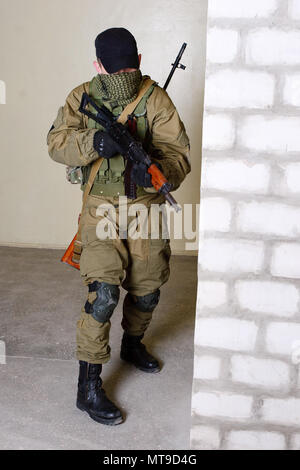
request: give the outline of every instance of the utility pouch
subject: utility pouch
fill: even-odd
[[[66,169],[66,177],[68,181],[72,184],[82,184],[83,180],[83,176],[81,167],[79,166],[75,167],[67,166]]]

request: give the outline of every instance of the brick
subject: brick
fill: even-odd
[[[270,202],[256,202],[254,201],[249,203],[240,203],[238,206],[237,226],[240,231],[270,235],[282,236],[286,238],[291,237],[299,237],[300,233],[300,208],[294,206],[290,206],[286,204]]]
[[[213,427],[201,425],[193,425],[191,429],[191,448],[199,450],[215,450],[219,449],[220,445],[220,433],[218,429]]]
[[[207,355],[197,356],[197,354],[194,358],[194,378],[199,379],[208,380],[217,379],[220,374],[221,362],[220,358],[212,356]]]
[[[294,162],[296,163],[291,163],[286,165],[285,172],[285,178],[288,191],[292,193],[300,193],[300,183],[299,185],[300,177],[300,163]]]
[[[253,0],[249,1],[233,0],[209,0],[208,16],[212,18],[263,18],[268,17],[275,12],[278,4],[277,0]]]
[[[276,432],[252,431],[246,431],[243,430],[239,431],[231,431],[228,436],[226,440],[226,450],[284,450],[286,447],[285,439],[284,435]]]
[[[276,354],[287,355],[291,357],[295,347],[295,344],[300,341],[300,323],[277,322],[273,322],[268,325],[266,335],[266,348],[269,353]]]
[[[238,51],[239,35],[237,31],[233,30],[217,28],[209,28],[207,39],[207,61],[214,63],[225,63],[232,62],[235,58]]]
[[[258,241],[235,240],[207,238],[203,240],[200,240],[198,261],[201,269],[203,270],[226,273],[231,272],[235,273],[240,272],[248,272],[257,273],[261,271],[264,258],[264,247],[262,242]]]
[[[294,285],[285,283],[272,281],[248,280],[236,282],[235,291],[237,300],[241,309],[247,309],[255,312],[286,317],[290,317],[297,313],[298,309],[299,295],[299,291]]]
[[[298,73],[296,74],[291,74],[286,76],[285,78],[283,94],[283,100],[285,104],[291,105],[299,107],[300,105],[300,74]]]
[[[299,0],[289,0],[288,9],[289,14],[290,18],[297,20],[299,20],[300,18],[300,7]]]
[[[269,117],[254,115],[245,118],[241,124],[238,131],[238,143],[242,146],[252,150],[266,152],[272,152],[277,151],[279,152],[300,151],[300,135],[299,130],[300,122],[300,118],[296,117],[276,116],[278,117]]]
[[[229,201],[224,198],[214,197],[201,198],[200,211],[200,231],[213,231],[226,232],[230,229],[231,215],[231,205]]]
[[[267,359],[263,359],[242,355],[234,355],[231,359],[231,374],[233,382],[238,382],[246,384],[249,386],[260,387],[276,390],[288,389],[290,381],[290,377],[289,366],[282,361]]]
[[[235,136],[235,127],[233,119],[229,116],[225,114],[217,114],[211,115],[205,114],[203,124],[203,148],[210,149],[218,150],[222,150],[231,148],[234,142]]]
[[[295,65],[300,63],[300,33],[297,31],[286,31],[274,29],[260,28],[260,29],[249,33],[246,42],[246,63],[254,65]]]
[[[219,392],[207,392],[201,391],[193,395],[192,400],[192,409],[197,415],[215,417],[226,417],[236,419],[241,419],[250,418],[252,413],[252,397],[242,395]]]
[[[300,450],[300,433],[292,435],[291,439],[291,443],[290,448],[292,450]]]
[[[227,302],[227,286],[225,282],[219,281],[208,281],[200,280],[198,285],[197,300],[197,311],[206,308],[214,308],[219,307],[223,305]]]
[[[269,398],[264,400],[263,405],[261,409],[261,417],[263,421],[289,426],[300,426],[300,399],[295,398],[291,397],[292,398],[277,399]]]
[[[269,167],[264,164],[257,164],[245,163],[241,161],[232,159],[227,159],[225,160],[206,160],[203,166],[202,187],[205,188],[214,189],[231,192],[255,193],[262,194],[266,193],[268,191],[268,187],[270,175]]]
[[[206,106],[230,108],[246,107],[255,108],[263,108],[270,107],[273,103],[275,80],[273,76],[269,73],[263,72],[225,69],[214,73],[207,77],[205,85],[205,102]]]
[[[215,318],[203,318],[199,317],[196,322],[195,337],[195,345],[210,347],[238,351],[249,351],[254,350],[258,329],[254,322],[227,317]]]
[[[272,274],[275,276],[279,276],[296,279],[300,279],[300,263],[296,261],[299,260],[300,254],[300,244],[292,243],[281,243],[275,245],[272,251],[271,265],[270,269]]]

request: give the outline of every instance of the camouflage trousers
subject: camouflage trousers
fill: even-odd
[[[129,215],[131,206],[135,203],[144,204],[145,212],[150,216],[150,209],[153,204],[159,205],[163,203],[163,197],[157,193],[139,197],[133,201],[127,199],[127,206],[121,204],[118,197],[105,197],[90,195],[87,202],[81,221],[81,236],[83,248],[80,260],[80,268],[81,276],[86,286],[96,281],[108,283],[122,287],[129,293],[125,298],[123,305],[122,327],[130,335],[141,335],[147,329],[152,317],[152,312],[139,311],[129,300],[128,295],[137,296],[143,296],[154,292],[167,282],[170,274],[169,261],[171,253],[169,239],[162,232],[163,216],[159,214],[158,223],[159,237],[154,239],[150,237],[151,224],[149,216],[146,228],[149,238],[133,237],[128,233],[126,239],[122,235],[125,224],[120,225],[120,213],[127,210],[127,229],[136,219],[136,215]],[[83,308],[81,315],[77,323],[77,350],[76,354],[77,359],[93,363],[106,363],[110,357],[109,332],[110,334],[111,321],[99,322]],[[104,214],[99,215],[98,205],[110,203],[114,210],[115,217],[112,222],[114,238],[100,239],[97,227],[99,222],[104,220]],[[87,300],[91,305],[96,297],[96,292],[89,292]],[[141,228],[138,222],[137,229]],[[106,219],[110,217],[105,214]]]

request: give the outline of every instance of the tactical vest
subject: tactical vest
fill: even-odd
[[[105,158],[97,174],[93,185],[90,192],[91,195],[114,196],[125,195],[124,182],[124,174],[127,162],[122,155],[118,154],[110,159]],[[132,116],[136,123],[136,131],[135,138],[147,145],[148,140],[150,141],[151,137],[148,129],[148,125],[146,104],[148,99],[152,93],[156,84],[153,84],[147,91],[135,109]],[[94,77],[90,83],[89,95],[100,108],[104,104],[117,118],[125,108],[116,102],[103,101],[101,96],[95,84],[96,77]],[[82,167],[83,177],[83,183],[80,188],[84,190],[90,174],[92,164]],[[104,130],[102,126],[94,121],[93,119],[89,118],[88,123],[88,128]],[[137,196],[148,194],[143,187],[137,185],[136,190]],[[90,112],[95,112],[94,108],[90,107]],[[146,77],[143,77],[141,85]]]

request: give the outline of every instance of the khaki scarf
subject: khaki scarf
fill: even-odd
[[[102,74],[97,76],[95,84],[97,89],[102,97],[103,102],[110,102],[111,108],[115,107],[114,105],[116,104],[123,107],[135,100],[138,94],[139,87],[141,83],[142,79],[142,75],[140,70],[137,70],[133,72],[123,72],[119,74],[107,74],[109,75]]]

